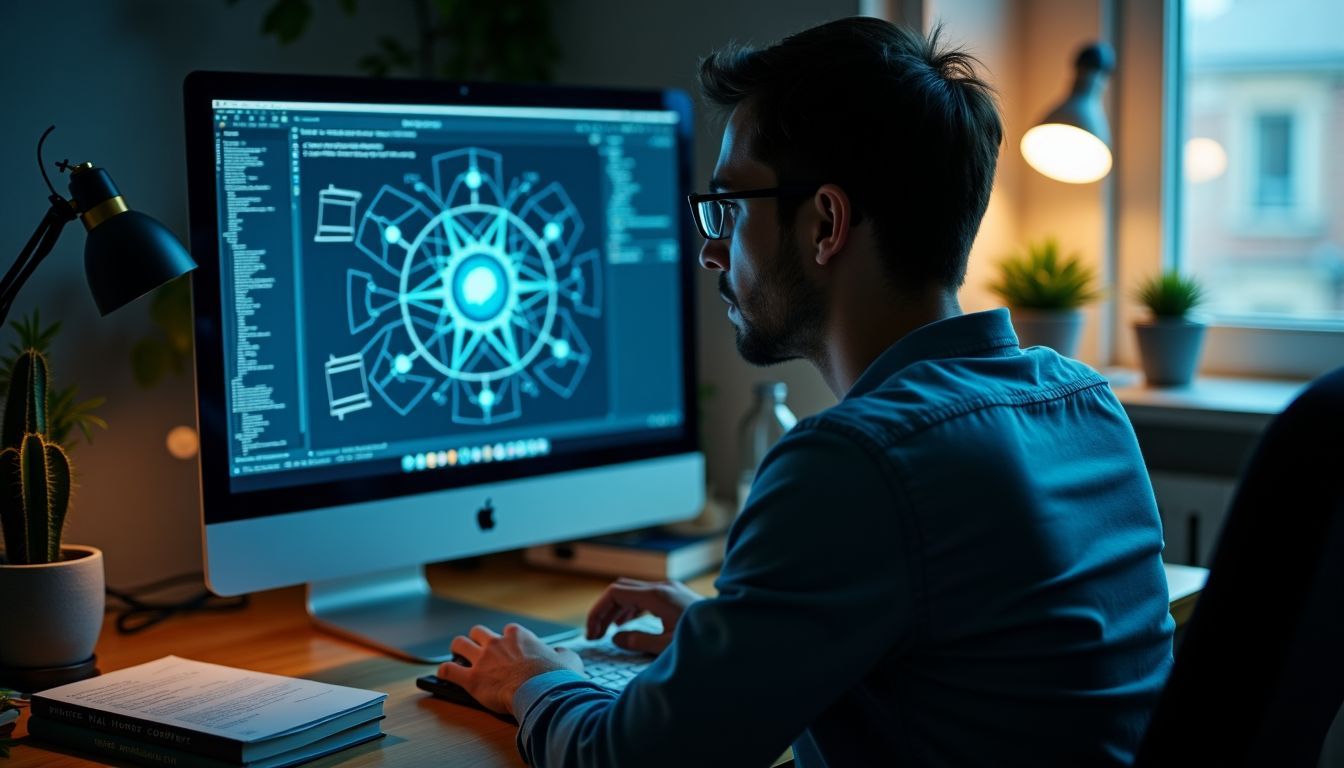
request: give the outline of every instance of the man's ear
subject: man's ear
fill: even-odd
[[[821,186],[814,195],[813,204],[818,215],[817,223],[813,235],[815,258],[818,265],[825,266],[846,246],[853,219],[853,208],[849,197],[841,187],[829,183]]]

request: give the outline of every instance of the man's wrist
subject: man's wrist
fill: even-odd
[[[526,714],[538,700],[542,698],[554,688],[574,682],[589,682],[588,678],[568,668],[553,668],[529,677],[521,682],[515,689],[509,699],[511,706],[511,714],[521,724]]]

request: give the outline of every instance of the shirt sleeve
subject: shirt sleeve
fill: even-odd
[[[780,441],[761,466],[748,503],[730,531],[727,556],[716,586],[720,595],[692,604],[678,623],[672,643],[618,698],[575,676],[536,677],[514,698],[520,720],[518,744],[525,761],[534,766],[769,766],[824,710],[857,685],[880,658],[900,648],[912,625],[912,570],[900,501],[874,453],[855,436],[803,422]]]

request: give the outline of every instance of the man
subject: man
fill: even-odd
[[[991,189],[1002,129],[992,97],[965,54],[940,50],[936,41],[872,18],[852,18],[810,29],[763,50],[736,49],[710,56],[700,67],[704,96],[731,111],[709,195],[691,196],[706,268],[717,271],[741,355],[757,365],[805,357],[842,402],[792,429],[767,457],[731,535],[715,598],[701,600],[680,585],[617,581],[591,609],[589,636],[647,610],[664,619],[665,635],[618,635],[625,646],[662,653],[618,698],[586,681],[574,654],[555,651],[514,625],[499,635],[481,626],[451,644],[472,666],[446,663],[438,673],[520,722],[519,745],[526,760],[537,766],[767,765],[791,743],[802,766],[917,765],[1128,766],[1170,665],[1172,635],[1155,502],[1131,426],[1105,380],[1088,367],[1042,348],[1019,349],[1005,309],[963,316],[955,296]]]

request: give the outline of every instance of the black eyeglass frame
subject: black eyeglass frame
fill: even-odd
[[[794,185],[738,191],[729,191],[713,193],[694,193],[686,196],[697,230],[705,240],[718,240],[727,239],[731,236],[725,232],[715,237],[710,235],[700,214],[700,204],[725,200],[755,199],[759,198],[804,197],[814,194],[823,185]]]

